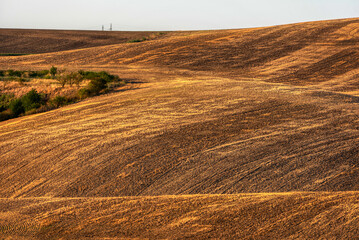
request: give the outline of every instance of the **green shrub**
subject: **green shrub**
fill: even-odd
[[[80,99],[81,100],[82,100],[91,96],[91,91],[90,93],[89,89],[85,88],[83,88],[78,91],[78,95]]]
[[[83,72],[82,74],[80,73],[83,77],[85,79],[91,80],[97,78],[98,76],[99,75],[95,72],[91,72],[87,71],[88,72]]]
[[[82,75],[83,79],[94,80],[100,78],[104,79],[107,82],[111,82],[117,80],[119,80],[119,77],[114,75],[112,75],[104,71],[99,72],[83,71],[81,70],[77,72],[81,75]]]
[[[42,70],[40,71],[29,71],[28,74],[30,78],[35,78],[37,77],[42,78],[49,74],[49,70]]]
[[[141,39],[135,39],[127,41],[127,43],[136,43],[144,41]]]
[[[59,75],[61,76],[58,76],[56,80],[60,83],[63,88],[65,85],[68,81],[68,80],[67,76],[63,75]]]
[[[28,74],[30,78],[34,78],[38,76],[37,72],[35,71],[29,71]]]
[[[86,79],[90,80],[94,79],[98,77],[98,74],[96,72],[86,71],[81,70],[77,72],[81,75],[82,75],[83,78]]]
[[[97,95],[102,91],[107,88],[107,83],[105,80],[101,78],[96,78],[98,79],[91,80],[91,81],[86,88],[83,88],[78,91],[78,95],[80,99],[84,99],[91,96]]]
[[[18,56],[29,55],[31,54],[21,53],[0,53],[0,56]]]
[[[88,85],[88,90],[95,95],[99,94],[102,90],[107,88],[107,84],[106,80],[105,80],[101,78],[96,78],[98,79],[91,80],[89,84]]]
[[[17,77],[21,77],[24,72],[23,71],[19,71],[9,70],[7,72],[8,76]]]
[[[144,37],[141,39],[135,39],[127,41],[127,43],[134,43],[143,42],[148,40],[148,38]]]
[[[16,117],[22,114],[30,114],[47,111],[59,107],[96,95],[106,92],[114,88],[126,84],[118,76],[110,74],[104,71],[99,72],[85,71],[80,70],[80,71],[65,75],[63,70],[56,78],[63,87],[66,83],[70,85],[75,84],[79,86],[83,79],[90,80],[88,86],[79,90],[76,95],[58,96],[50,100],[47,94],[39,94],[34,88],[25,95],[20,98],[16,99],[14,95],[6,94],[0,94],[0,121]],[[57,68],[53,67],[49,70],[37,71],[16,71],[11,69],[4,71],[0,70],[0,80],[4,80],[4,85],[11,80],[15,80],[22,84],[25,81],[30,81],[31,78],[49,78],[54,77],[58,73]]]
[[[83,80],[83,76],[79,73],[77,72],[73,72],[71,73],[66,76],[67,81],[71,87],[74,82],[78,87]]]
[[[49,70],[40,70],[42,71],[37,71],[38,78],[39,77],[43,77],[49,74],[50,73]]]
[[[66,97],[62,96],[56,96],[55,98],[50,101],[53,106],[57,108],[65,105],[68,103],[68,99]]]
[[[25,95],[21,98],[21,101],[25,110],[25,111],[29,111],[29,110],[37,108],[41,106],[41,95],[37,93],[38,92],[34,89],[33,89],[30,91]]]
[[[10,104],[13,99],[14,101],[14,95],[12,94],[0,94],[0,112],[4,111],[8,109],[9,109]]]
[[[100,77],[99,75],[99,77],[103,78],[106,82],[112,82],[116,80],[119,80],[118,76],[108,74],[107,72],[103,71],[101,72],[99,72]]]
[[[57,68],[53,66],[52,66],[50,70],[50,73],[52,77],[53,79],[57,73]]]
[[[7,71],[7,75],[9,76],[13,76],[15,71],[11,69],[10,69],[8,70]]]
[[[25,112],[25,110],[22,103],[21,99],[16,99],[11,102],[9,107],[13,115],[16,117]]]

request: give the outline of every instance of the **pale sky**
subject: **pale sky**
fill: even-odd
[[[113,30],[197,30],[242,28],[273,25],[318,20],[359,17],[359,0],[100,0],[0,0],[0,28],[26,28],[49,29],[69,29],[100,30],[103,24],[107,28],[113,23]]]

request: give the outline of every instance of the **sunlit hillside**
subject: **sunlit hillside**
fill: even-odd
[[[160,238],[178,239],[182,238],[283,239],[328,239],[332,238],[355,239],[358,233],[359,149],[359,44],[359,19],[345,19],[250,29],[186,32],[171,32],[142,42],[122,43],[47,53],[46,48],[39,54],[20,56],[0,56],[0,69],[42,69],[56,66],[61,69],[82,70],[104,70],[118,75],[132,84],[125,90],[94,97],[56,110],[0,122],[0,236],[44,238],[54,236],[66,238]]]

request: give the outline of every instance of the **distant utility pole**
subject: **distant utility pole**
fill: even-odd
[[[112,31],[112,22],[110,25],[110,31]]]
[[[104,31],[104,25],[102,25],[102,31]]]

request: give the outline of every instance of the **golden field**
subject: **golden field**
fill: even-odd
[[[0,123],[0,237],[12,239],[93,239],[180,239],[184,238],[255,239],[357,239],[358,233],[359,149],[359,61],[359,19],[345,19],[249,29],[168,33],[140,43],[114,43],[78,49],[39,49],[29,40],[34,55],[0,57],[0,69],[47,69],[53,65],[66,70],[105,70],[132,83],[130,88],[88,99],[56,110],[9,120]],[[21,52],[13,46],[12,52]]]

